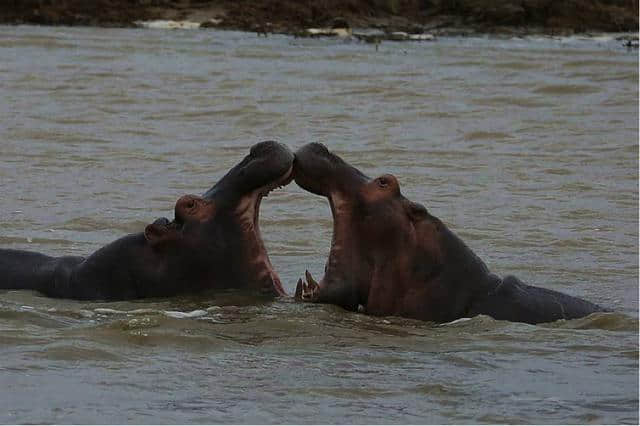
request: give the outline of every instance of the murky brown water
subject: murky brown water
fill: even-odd
[[[309,141],[321,141],[372,176],[388,171],[398,176],[404,193],[450,225],[499,274],[515,274],[527,282],[574,294],[614,309],[616,313],[538,326],[501,322],[482,317],[440,326],[396,318],[371,318],[332,307],[250,299],[232,292],[147,301],[95,303],[50,299],[25,291],[0,291],[0,423],[278,423],[506,423],[638,423],[638,56],[613,41],[444,39],[432,44],[383,43],[378,51],[366,44],[208,31],[185,32],[21,27],[0,27],[0,246],[39,251],[52,255],[86,254],[160,216],[171,217],[175,199],[186,193],[202,193],[259,140],[276,139],[296,148]],[[289,293],[305,268],[321,276],[330,241],[331,219],[326,202],[291,185],[263,201],[261,226],[273,261]]]

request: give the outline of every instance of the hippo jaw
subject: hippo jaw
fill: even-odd
[[[235,255],[242,259],[237,268],[244,268],[249,287],[268,293],[274,292],[278,295],[286,295],[281,282],[270,261],[261,235],[259,223],[259,211],[261,202],[272,190],[287,185],[293,178],[293,167],[294,155],[286,146],[274,141],[265,141],[252,146],[248,155],[208,191],[204,194],[203,198],[214,202],[229,209],[229,216],[224,222],[239,233],[243,244],[233,244]]]
[[[171,253],[175,256],[188,257],[193,269],[206,278],[202,286],[229,287],[243,287],[271,294],[286,295],[279,278],[272,266],[266,251],[259,228],[259,210],[262,199],[274,189],[288,184],[292,179],[293,155],[286,146],[272,141],[255,144],[247,156],[201,197],[194,195],[185,195],[178,200],[175,207],[175,217],[172,222],[162,217],[146,227],[145,236],[149,245],[157,250]]]
[[[231,169],[210,189],[204,194],[203,198],[229,203],[236,203],[238,199],[256,191],[264,191],[275,183],[279,182],[282,178],[290,175],[294,158],[293,153],[284,145],[274,141],[264,141],[252,146],[248,155],[239,163]]]
[[[334,220],[332,243],[324,277],[318,284],[309,273],[305,274],[306,282],[299,279],[295,297],[304,301],[335,304],[350,310],[357,310],[376,315],[397,315],[417,318],[424,316],[423,307],[414,301],[420,298],[430,298],[426,283],[434,283],[434,288],[441,288],[444,256],[442,238],[444,227],[438,219],[430,215],[424,207],[405,198],[401,193],[397,179],[390,174],[371,179],[330,152],[320,144],[309,144],[297,151],[294,166],[295,180],[302,188],[328,198]]]
[[[371,260],[362,257],[361,241],[354,237],[354,229],[358,226],[359,218],[353,213],[357,211],[358,191],[370,181],[368,177],[329,151],[323,144],[311,143],[300,148],[296,153],[294,164],[294,174],[296,183],[305,190],[328,198],[333,220],[333,231],[330,249],[323,278],[318,284],[309,272],[305,271],[305,280],[298,280],[295,297],[303,301],[338,304],[349,310],[357,310],[359,305],[366,305],[368,283],[373,267]]]
[[[240,199],[234,211],[235,222],[239,224],[246,245],[248,262],[247,269],[252,273],[260,291],[267,293],[273,291],[278,295],[282,296],[286,294],[280,280],[271,263],[262,238],[259,223],[259,212],[262,199],[268,196],[271,191],[287,185],[293,178],[293,167],[292,164],[286,172],[276,179],[254,190]]]
[[[295,152],[294,170],[296,183],[304,189],[315,194],[327,197],[330,202],[348,201],[361,186],[371,179],[331,152],[323,145],[319,143],[309,143]]]

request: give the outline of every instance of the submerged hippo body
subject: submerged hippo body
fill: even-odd
[[[250,289],[273,295],[285,295],[279,279],[271,265],[260,234],[258,222],[259,207],[262,197],[276,187],[291,181],[293,155],[284,145],[269,141],[254,145],[247,156],[201,197],[193,195],[182,196],[176,204],[174,221],[162,218],[147,226],[144,232],[125,236],[105,246],[86,258],[73,256],[53,257],[28,251],[0,249],[0,289],[33,289],[52,297],[83,299],[118,300],[172,295],[208,289],[237,287]]]
[[[320,144],[309,144],[297,151],[294,168],[295,182],[305,190],[328,198],[334,220],[332,244],[323,279],[318,284],[307,271],[306,282],[299,279],[295,297],[304,301],[336,304],[350,310],[362,310],[371,315],[393,315],[441,323],[482,314],[501,320],[535,323],[582,317],[604,309],[587,301],[551,290],[527,285],[512,276],[501,278],[490,272],[482,260],[437,218],[433,216],[422,206],[403,197],[395,177],[387,174],[372,180]]]

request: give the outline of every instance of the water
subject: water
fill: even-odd
[[[172,217],[174,202],[185,193],[202,194],[256,142],[274,138],[294,148],[319,140],[370,175],[395,173],[407,198],[420,202],[457,232],[497,274],[515,274],[525,281],[586,298],[616,311],[578,320],[534,326],[479,317],[441,326],[398,318],[373,318],[328,306],[298,304],[286,299],[268,302],[230,292],[141,301],[98,303],[50,299],[25,291],[0,291],[0,423],[432,423],[638,423],[638,54],[609,39],[442,39],[434,43],[383,43],[377,52],[371,45],[330,40],[306,40],[230,32],[16,27],[0,27],[0,246],[58,255],[85,254],[162,216]],[[331,219],[326,200],[304,192],[292,184],[262,202],[261,227],[271,257],[289,294],[306,268],[321,277],[331,238]]]

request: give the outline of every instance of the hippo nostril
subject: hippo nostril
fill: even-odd
[[[265,141],[257,144],[251,147],[249,156],[253,157],[260,156],[267,154],[276,147],[277,142],[273,141]]]
[[[310,144],[311,150],[318,154],[328,154],[329,152],[328,148],[323,144],[318,142],[315,142]]]
[[[386,178],[382,177],[380,178],[378,178],[377,182],[379,187],[383,188],[387,187],[389,185],[389,181]]]
[[[187,205],[188,210],[189,209],[193,209],[195,206],[195,200],[192,199],[191,201],[190,199]]]

